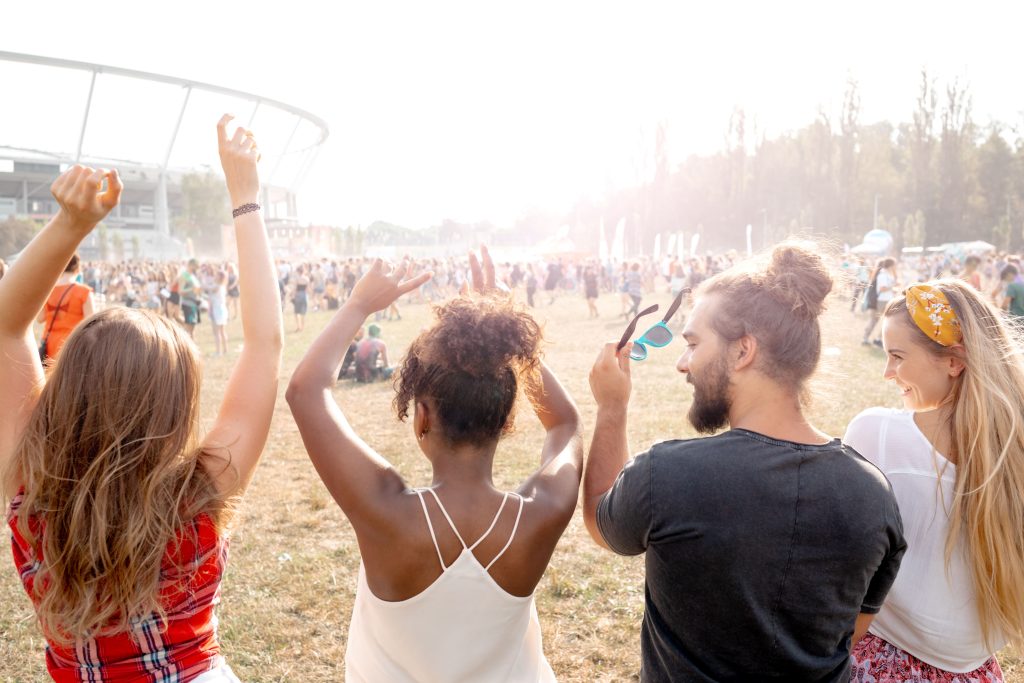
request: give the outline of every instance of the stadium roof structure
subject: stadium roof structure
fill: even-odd
[[[264,161],[263,185],[283,188],[292,196],[308,174],[330,132],[325,120],[296,106],[260,95],[189,79],[93,63],[0,51],[0,81],[3,85],[5,106],[0,109],[0,180],[14,169],[13,162],[68,165],[75,163],[138,170],[158,180],[154,209],[157,229],[167,234],[166,184],[169,173],[207,169],[219,172],[214,124],[225,111],[236,114],[236,122],[256,131]]]

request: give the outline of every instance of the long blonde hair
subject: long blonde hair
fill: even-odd
[[[957,469],[945,551],[947,564],[963,542],[971,573],[983,637],[990,648],[999,633],[1005,634],[1013,643],[1024,644],[1024,350],[1020,330],[965,282],[946,279],[928,283],[944,292],[960,323],[963,346],[944,347],[933,341],[916,327],[909,315],[905,297],[894,298],[885,311],[886,317],[900,317],[916,334],[916,342],[936,356],[956,356],[964,362],[966,368],[955,380],[949,398],[952,453]]]
[[[217,526],[222,524],[226,505],[199,461],[198,434],[200,368],[194,343],[172,322],[154,314],[115,307],[94,315],[73,331],[51,371],[5,477],[24,484],[24,495],[17,517],[18,529],[41,561],[32,586],[35,606],[46,637],[66,644],[74,639],[127,631],[133,616],[155,614],[163,621],[167,616],[159,601],[161,563],[170,544],[199,512],[209,513]]]

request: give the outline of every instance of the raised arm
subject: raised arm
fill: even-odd
[[[539,469],[524,482],[519,491],[523,496],[562,512],[567,523],[574,512],[578,501],[583,462],[583,450],[580,415],[573,400],[547,365],[542,362],[540,368],[540,386],[531,399],[534,409],[546,432]]]
[[[356,284],[352,294],[317,338],[295,370],[288,387],[286,397],[310,458],[331,495],[356,527],[385,519],[395,497],[405,490],[404,482],[388,462],[365,443],[354,431],[333,396],[332,389],[338,368],[356,332],[369,314],[386,308],[399,297],[423,284],[432,276],[429,272],[409,280],[403,279],[409,267],[407,263],[393,270],[378,259],[367,274]]]
[[[43,385],[43,372],[35,342],[32,325],[57,281],[80,242],[118,202],[123,186],[116,172],[76,165],[66,171],[51,185],[51,191],[60,206],[58,213],[31,242],[0,282],[0,423],[0,471],[5,471],[34,407]],[[4,492],[9,496],[14,494],[21,483],[14,473],[4,481]],[[102,188],[105,179],[108,187]]]
[[[574,512],[578,500],[583,457],[582,448],[581,420],[575,403],[547,365],[541,362],[539,384],[530,396],[535,411],[546,432],[539,469],[524,482],[519,489],[520,494],[563,514],[552,517],[567,523]],[[472,290],[481,294],[489,294],[498,291],[510,292],[506,285],[497,280],[493,260],[486,246],[482,246],[480,259],[473,252],[469,254],[470,278],[463,287],[464,294]]]
[[[234,219],[239,261],[239,278],[246,282],[240,297],[243,338],[243,350],[232,372],[215,423],[203,442],[203,450],[209,457],[208,466],[219,490],[228,495],[241,493],[250,481],[266,443],[277,396],[283,337],[280,297],[274,267],[264,223],[259,211],[250,211]],[[240,128],[229,139],[225,128],[232,117],[225,115],[217,125],[220,156],[233,208],[259,201],[259,182],[257,166],[260,154],[252,133]]]
[[[605,548],[609,547],[597,526],[597,509],[602,498],[612,486],[629,459],[626,416],[631,387],[629,352],[633,344],[627,344],[616,353],[616,343],[612,342],[604,346],[590,374],[590,384],[598,407],[593,437],[586,465],[583,484],[584,519],[586,527],[594,541]]]

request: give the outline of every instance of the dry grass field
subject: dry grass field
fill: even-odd
[[[279,401],[267,450],[241,508],[232,540],[220,611],[221,638],[226,658],[243,681],[342,681],[349,615],[354,595],[359,554],[351,528],[320,482],[306,455],[282,395],[292,370],[326,320],[327,313],[311,313],[304,333],[295,333],[289,305],[286,317],[287,338]],[[643,612],[643,559],[619,558],[592,544],[577,513],[536,593],[546,652],[561,682],[637,681],[640,620]],[[825,363],[816,383],[817,396],[811,412],[815,423],[829,433],[841,435],[848,421],[864,407],[896,404],[896,394],[882,379],[883,353],[859,344],[863,319],[850,314],[847,306],[835,301],[825,320]],[[552,305],[543,305],[536,314],[546,324],[547,360],[578,402],[590,434],[595,411],[586,376],[602,341],[619,337],[623,326],[617,294],[600,298],[601,319],[586,320],[586,303],[576,295],[564,295]],[[685,419],[691,390],[673,368],[682,346],[679,340],[634,366],[630,442],[634,452],[665,438],[693,435]],[[335,393],[357,431],[401,471],[411,485],[429,484],[429,471],[408,425],[397,422],[390,409],[391,385],[356,385],[346,382]],[[29,603],[10,564],[0,578],[0,682],[26,683],[49,680],[45,673],[42,642]],[[496,484],[511,488],[536,466],[541,440],[540,426],[525,404],[520,410],[516,430],[498,449]],[[401,321],[380,323],[392,354],[396,359],[430,317],[426,305],[407,305]],[[213,416],[232,362],[232,356],[205,359],[204,415]],[[1005,651],[999,655],[1009,681],[1024,683],[1024,661]],[[212,334],[205,322],[196,335],[204,353],[213,354]],[[237,321],[231,325],[232,348],[237,348],[240,330]],[[647,297],[667,306],[668,294]]]

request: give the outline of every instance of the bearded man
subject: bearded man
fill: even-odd
[[[605,345],[589,377],[599,410],[584,479],[584,510],[587,529],[598,544],[624,556],[646,553],[645,610],[641,633],[641,681],[848,681],[850,651],[879,609],[896,575],[905,544],[895,499],[885,476],[853,450],[814,427],[805,416],[806,383],[816,369],[821,351],[819,316],[834,282],[821,258],[810,248],[784,243],[765,261],[734,268],[705,281],[695,294],[695,304],[682,335],[688,345],[676,368],[694,388],[688,419],[699,433],[711,434],[729,426],[729,430],[712,437],[661,442],[629,461],[626,416],[631,389],[630,346]],[[672,397],[643,395],[644,410],[665,410]]]

